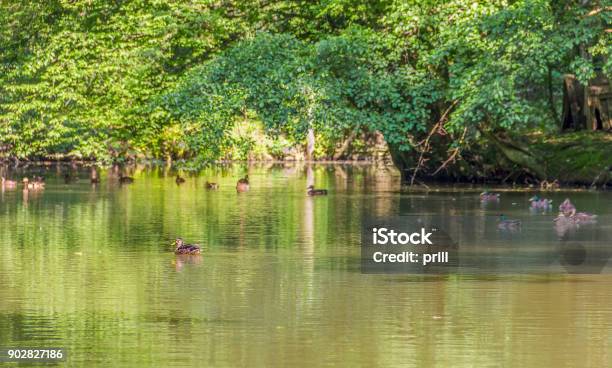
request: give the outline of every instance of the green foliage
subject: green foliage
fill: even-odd
[[[392,149],[405,152],[416,149],[432,126],[442,119],[449,138],[441,142],[452,148],[480,137],[480,132],[505,130],[517,133],[535,129],[552,130],[559,115],[562,75],[573,72],[584,84],[598,72],[612,75],[610,15],[605,1],[499,0],[369,0],[289,1],[137,0],[113,2],[99,0],[0,2],[0,148],[19,158],[60,156],[114,160],[139,157],[206,159],[246,157],[257,139],[234,134],[236,121],[248,119],[260,124],[270,137],[283,137],[281,146],[302,144],[308,128],[313,128],[328,153],[353,132],[381,131]]]
[[[389,141],[408,149],[407,132],[423,131],[429,118],[428,106],[436,100],[435,85],[410,66],[401,64],[386,39],[371,32],[353,29],[338,36],[328,37],[314,44],[300,41],[288,35],[259,34],[252,39],[240,43],[210,62],[188,74],[177,91],[165,97],[165,101],[175,99],[183,102],[171,106],[165,106],[169,113],[190,123],[221,110],[226,111],[225,120],[217,120],[217,126],[232,125],[233,115],[248,110],[254,111],[270,133],[286,135],[296,142],[303,141],[308,128],[312,127],[319,134],[338,140],[343,137],[345,132],[352,129],[381,130]],[[224,107],[215,106],[199,100],[214,92],[227,97],[220,100]]]
[[[124,147],[136,147],[143,150],[153,138],[145,134],[164,135],[150,127],[148,119],[143,119],[142,110],[150,99],[173,85],[183,71],[205,59],[242,31],[241,23],[227,18],[209,2],[195,3],[180,1],[144,1],[114,2],[88,1],[54,1],[43,3],[2,2],[0,19],[3,31],[0,43],[2,66],[0,81],[3,96],[0,117],[1,143],[11,145],[16,156],[45,156],[56,153],[79,157],[111,158],[127,153]]]
[[[476,126],[517,130],[539,127],[543,121],[554,121],[555,116],[550,116],[550,111],[559,107],[549,105],[552,98],[557,97],[561,89],[561,78],[564,73],[575,73],[585,83],[594,76],[595,63],[580,54],[579,49],[583,47],[605,59],[610,53],[609,33],[604,32],[609,20],[609,11],[586,16],[604,5],[597,2],[526,0],[511,2],[493,0],[480,2],[454,0],[450,1],[415,1],[398,3],[386,20],[388,26],[396,35],[405,39],[405,53],[413,65],[429,72],[429,78],[440,82],[446,106],[454,102],[458,104],[450,115],[447,127],[452,131],[460,131],[467,127],[474,133]],[[550,97],[549,86],[558,93]]]

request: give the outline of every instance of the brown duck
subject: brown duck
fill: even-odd
[[[97,170],[94,168],[92,168],[90,174],[90,183],[92,184],[96,184],[100,183],[100,178],[99,178]]]
[[[74,175],[75,174],[69,172],[64,174],[64,183],[66,184],[70,184],[78,181],[78,177]]]
[[[179,185],[185,183],[186,180],[182,177],[179,175],[177,175],[175,181],[177,185]]]
[[[31,182],[30,181],[26,176],[22,181],[23,181],[24,189],[27,190],[41,190],[45,188],[45,182],[38,178],[35,181]]]
[[[315,189],[313,185],[309,185],[307,188],[307,194],[308,196],[312,196],[327,195],[328,193],[329,192],[325,189]]]
[[[215,190],[219,188],[219,184],[218,183],[210,182],[206,181],[206,185],[205,183],[206,188],[211,190]]]
[[[127,176],[121,176],[119,179],[120,184],[132,184],[134,182],[134,178]]]
[[[245,177],[238,180],[236,187],[237,192],[244,192],[249,191],[250,188],[248,176],[247,174]]]
[[[185,244],[182,238],[177,238],[175,241],[175,254],[185,254],[196,255],[201,253],[201,247],[196,244]]]
[[[1,177],[1,179],[2,187],[8,189],[13,189],[17,187],[17,182],[13,180],[9,180],[4,177]]]

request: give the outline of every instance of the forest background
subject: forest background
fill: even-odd
[[[208,0],[119,0],[111,1],[89,0],[0,1],[0,158],[20,160],[78,160],[112,163],[157,159],[199,165],[221,160],[312,160],[391,159],[406,181],[421,177],[460,180],[491,178],[502,180],[551,179],[580,183],[608,180],[612,161],[612,140],[609,133],[575,132],[561,134],[564,76],[570,74],[586,85],[595,77],[612,75],[611,8],[607,1],[571,0],[328,0],[324,1]]]

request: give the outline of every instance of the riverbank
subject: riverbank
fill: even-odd
[[[560,182],[603,187],[610,186],[612,182],[612,134],[604,132],[577,132],[562,134],[554,137],[532,136],[534,149],[541,154],[542,160],[546,165],[544,169],[548,177],[556,179]]]
[[[492,145],[474,145],[462,152],[462,157],[435,175],[431,175],[442,163],[442,158],[432,158],[425,168],[420,171],[414,183],[425,187],[432,183],[456,183],[513,186],[528,188],[538,187],[544,180],[550,183],[557,181],[562,187],[612,189],[612,134],[603,132],[575,132],[550,136],[542,134],[533,134],[525,137],[523,143],[537,160],[538,169],[545,177],[539,178],[531,173],[528,168],[518,166],[501,155],[500,151]],[[395,169],[388,154],[381,154],[380,143],[374,147],[378,154],[374,155],[361,154],[359,160],[336,160],[324,159],[309,161],[288,156],[283,159],[255,160],[220,160],[208,163],[180,160],[171,163],[163,160],[141,158],[112,163],[89,160],[80,160],[65,156],[57,156],[53,159],[21,160],[10,157],[0,160],[0,164],[10,167],[24,167],[33,166],[50,167],[56,165],[72,167],[94,167],[107,168],[139,165],[144,166],[166,166],[174,170],[190,171],[194,172],[211,165],[271,165],[280,164],[292,166],[300,166],[313,164],[356,165],[375,165],[391,170]],[[412,174],[412,168],[403,177],[404,181]]]
[[[612,134],[605,132],[583,132],[545,134],[536,132],[519,136],[483,137],[449,156],[447,151],[434,149],[426,156],[418,170],[414,170],[419,158],[417,154],[400,153],[394,157],[394,161],[401,171],[404,182],[413,183],[437,183],[441,182],[534,187],[548,183],[549,189],[559,185],[586,188],[610,189],[612,185]]]

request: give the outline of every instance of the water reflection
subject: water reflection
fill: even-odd
[[[181,254],[176,256],[173,262],[173,263],[177,272],[179,272],[187,265],[201,265],[202,263],[202,255],[198,254],[199,255],[189,255]]]
[[[22,191],[3,192],[0,205],[0,345],[62,346],[69,350],[69,366],[335,366],[517,366],[528,367],[611,366],[612,297],[610,290],[611,275],[568,275],[564,273],[537,275],[364,275],[359,272],[360,224],[365,213],[381,216],[406,215],[437,223],[466,249],[489,254],[517,249],[532,252],[532,259],[555,251],[557,259],[571,265],[585,248],[585,261],[611,232],[611,193],[569,193],[578,207],[600,215],[595,228],[581,228],[560,240],[552,221],[554,214],[530,214],[528,193],[502,193],[500,202],[481,207],[478,195],[483,189],[434,188],[430,193],[400,191],[396,172],[370,166],[290,164],[248,167],[252,190],[238,195],[234,185],[248,168],[228,165],[209,168],[195,175],[184,175],[186,183],[177,187],[175,169],[168,167],[99,168],[100,183],[92,188],[89,168],[76,170],[77,182],[64,184],[62,167],[8,169],[10,177],[42,175],[46,178],[46,190],[24,199]],[[178,258],[167,244],[179,235],[204,247],[200,258]],[[497,231],[499,212],[523,222],[522,232],[513,235]],[[309,180],[329,190],[328,197],[308,198],[304,192]],[[135,177],[132,186],[118,186],[121,174]],[[221,184],[218,191],[205,191],[206,180]],[[560,203],[568,193],[552,193],[554,203]]]

